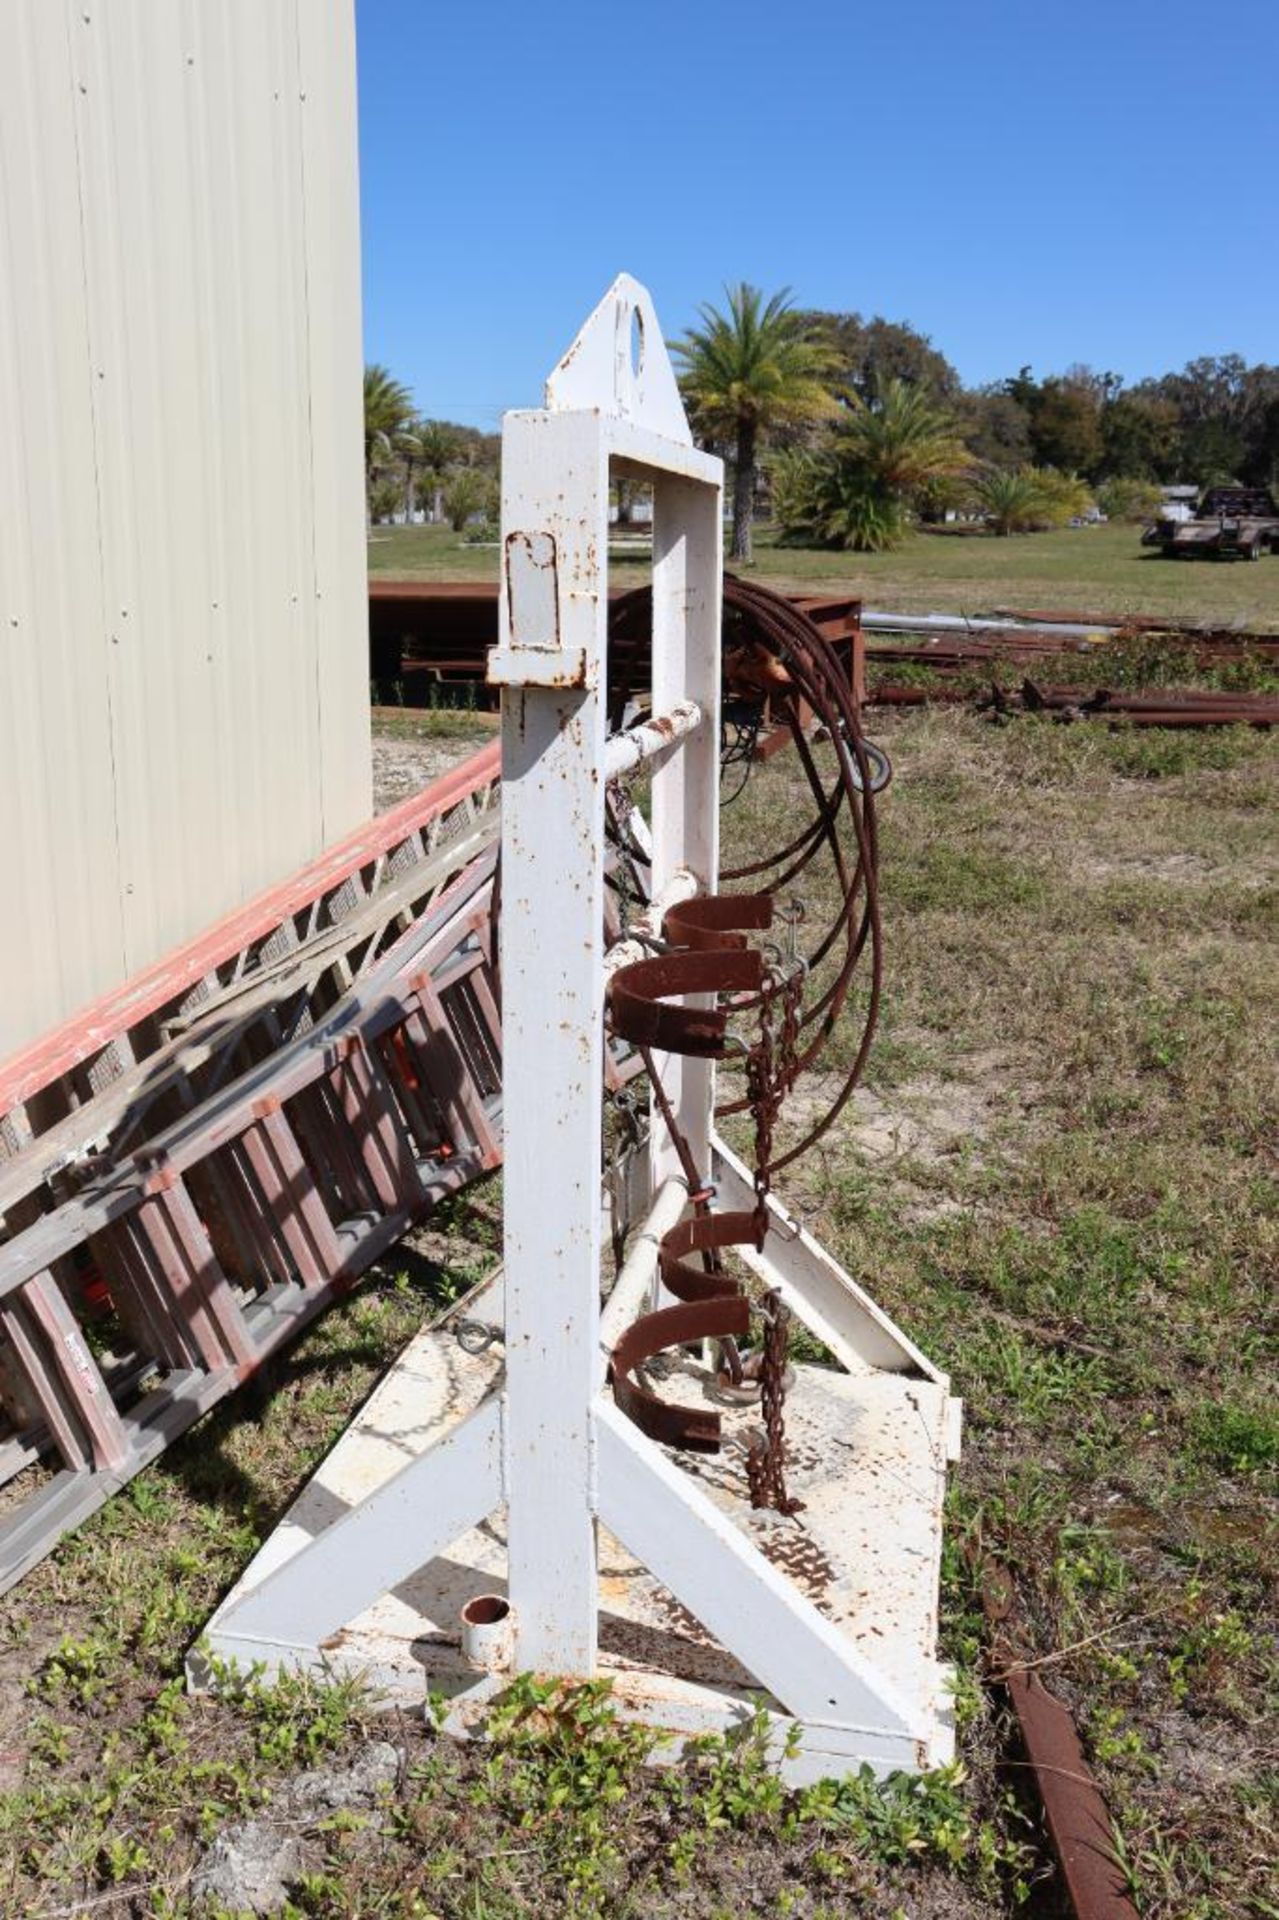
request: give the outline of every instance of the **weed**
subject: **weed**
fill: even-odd
[[[253,1729],[258,1757],[270,1765],[312,1764],[322,1754],[338,1746],[363,1727],[377,1703],[362,1675],[325,1672],[319,1675],[299,1669],[268,1678],[262,1663],[254,1663],[247,1672],[206,1649],[204,1653],[213,1687],[244,1716]]]
[[[1232,1474],[1258,1473],[1279,1466],[1279,1419],[1272,1408],[1219,1402],[1207,1402],[1196,1409],[1189,1425],[1194,1455]]]
[[[78,1640],[64,1635],[47,1659],[30,1689],[46,1699],[74,1704],[84,1708],[101,1707],[114,1686],[119,1649],[104,1635],[90,1635]]]
[[[495,1751],[487,1770],[489,1786],[517,1810],[520,1828],[534,1836],[549,1866],[582,1904],[591,1909],[600,1899],[621,1860],[614,1833],[616,1809],[633,1789],[634,1773],[654,1749],[654,1736],[646,1727],[622,1722],[614,1709],[609,1682],[559,1683],[524,1675],[517,1679],[489,1712],[487,1731]]]

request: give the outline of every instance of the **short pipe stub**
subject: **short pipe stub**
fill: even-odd
[[[512,1641],[513,1618],[510,1602],[503,1596],[496,1594],[480,1594],[467,1602],[460,1614],[462,1652],[469,1663],[485,1671],[500,1671],[509,1665]]]

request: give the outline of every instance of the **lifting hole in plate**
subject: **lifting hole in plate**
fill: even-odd
[[[630,362],[633,375],[638,378],[642,370],[644,353],[644,328],[642,316],[638,308],[634,308],[631,313],[629,334],[630,346]]]

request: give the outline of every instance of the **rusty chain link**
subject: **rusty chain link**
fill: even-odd
[[[804,1502],[788,1494],[785,1478],[785,1399],[789,1344],[790,1313],[775,1288],[766,1294],[759,1310],[764,1320],[764,1330],[760,1376],[763,1434],[757,1434],[747,1452],[746,1469],[753,1508],[771,1508],[786,1516],[802,1510]]]
[[[761,1251],[769,1228],[768,1202],[776,1121],[798,1071],[799,1012],[805,970],[792,949],[785,965],[773,972],[760,1006],[760,1040],[747,1061],[748,1101],[755,1130],[754,1172],[756,1245]],[[759,1310],[764,1323],[759,1374],[764,1431],[749,1447],[746,1464],[752,1506],[791,1515],[804,1505],[788,1493],[785,1478],[785,1400],[791,1314],[775,1288],[766,1294]],[[792,922],[792,934],[800,916],[797,912]],[[775,1022],[775,1010],[780,1005],[780,1021]]]

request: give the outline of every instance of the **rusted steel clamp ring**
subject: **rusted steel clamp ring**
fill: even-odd
[[[686,1057],[722,1058],[727,1014],[715,1007],[686,1007],[667,1004],[671,999],[724,992],[758,992],[763,982],[763,962],[757,950],[746,949],[702,951],[682,950],[665,956],[637,961],[620,969],[612,979],[609,995],[613,1033],[634,1046],[652,1047]]]
[[[759,1242],[754,1212],[730,1212],[682,1221],[664,1235],[659,1247],[659,1270],[663,1284],[682,1304],[640,1316],[617,1343],[610,1359],[615,1402],[645,1433],[667,1444],[698,1451],[717,1452],[721,1443],[719,1415],[685,1408],[664,1401],[631,1378],[636,1366],[666,1347],[709,1338],[724,1340],[749,1332],[751,1304],[732,1278],[720,1272],[708,1272],[687,1263],[689,1255]]]
[[[767,893],[698,896],[669,908],[663,918],[663,935],[673,946],[702,951],[742,950],[747,946],[743,931],[767,930],[773,925],[773,897]]]
[[[632,1377],[638,1366],[664,1349],[709,1338],[743,1336],[749,1329],[750,1307],[745,1295],[736,1294],[661,1309],[636,1320],[617,1343],[612,1353],[612,1387],[617,1406],[649,1437],[661,1443],[699,1452],[718,1452],[721,1442],[721,1418],[714,1410],[676,1405],[661,1400]]]
[[[768,894],[700,897],[670,909],[663,919],[663,933],[673,950],[619,969],[610,986],[610,1009],[614,1034],[633,1044],[691,1057],[723,1058],[730,1044],[750,1053],[745,1042],[727,1032],[727,1012],[719,1007],[669,1005],[681,998],[741,994],[758,996],[765,985],[764,956],[746,943],[745,933],[771,927],[774,903]],[[619,1340],[610,1359],[615,1402],[648,1436],[678,1448],[718,1452],[722,1427],[717,1413],[667,1403],[633,1378],[636,1368],[666,1348],[704,1339],[732,1340],[750,1330],[750,1303],[735,1281],[721,1272],[692,1264],[689,1256],[710,1254],[730,1246],[761,1246],[765,1225],[756,1211],[706,1215],[679,1223],[662,1237],[657,1258],[662,1283],[682,1304],[640,1316]]]
[[[655,1047],[686,1057],[722,1058],[724,1053],[726,1016],[719,1008],[672,1006],[669,1001],[692,996],[759,993],[765,981],[761,954],[746,945],[744,930],[764,930],[772,925],[773,901],[768,893],[699,897],[670,908],[663,919],[663,935],[673,950],[621,968],[611,982],[609,997],[614,1035],[637,1046]]]
[[[738,1291],[736,1283],[719,1274],[709,1274],[700,1267],[687,1263],[690,1255],[738,1246],[762,1247],[758,1211],[752,1210],[705,1215],[681,1222],[663,1236],[659,1250],[659,1272],[662,1283],[678,1300],[695,1300],[714,1297],[730,1289]]]

